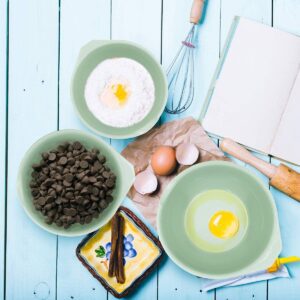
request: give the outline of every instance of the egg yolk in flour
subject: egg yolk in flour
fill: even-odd
[[[129,94],[127,86],[125,84],[117,83],[118,84],[114,84],[106,85],[103,91],[100,96],[100,99],[104,105],[105,104],[107,107],[114,108],[119,108],[124,105],[125,105],[128,99]]]
[[[229,211],[217,211],[211,218],[209,222],[209,229],[212,234],[217,237],[223,239],[227,239],[232,237],[238,232],[239,226],[239,221],[236,215]]]

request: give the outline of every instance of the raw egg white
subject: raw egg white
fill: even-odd
[[[185,229],[188,236],[195,245],[205,251],[214,252],[221,252],[226,251],[236,246],[243,238],[247,230],[248,224],[248,218],[246,208],[240,199],[235,195],[228,191],[215,189],[213,190],[208,190],[198,195],[192,200],[187,208],[185,216]]]

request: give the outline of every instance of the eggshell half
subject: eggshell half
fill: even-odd
[[[144,171],[143,171],[136,175],[134,184],[134,188],[135,188],[137,192],[143,195],[150,194],[156,191],[158,184],[157,178],[156,177],[151,170],[147,169]]]
[[[190,165],[194,164],[197,160],[199,156],[199,151],[197,147],[193,144],[189,143],[181,143],[176,149],[176,158],[178,162],[179,163],[183,165]]]

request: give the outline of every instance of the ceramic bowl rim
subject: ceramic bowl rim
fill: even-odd
[[[19,201],[24,210],[29,218],[37,225],[44,230],[51,233],[59,236],[72,237],[81,236],[92,232],[98,229],[107,223],[113,215],[115,213],[113,209],[105,218],[103,218],[92,226],[89,224],[84,224],[79,230],[67,232],[57,231],[56,227],[50,228],[46,226],[43,222],[39,220],[33,215],[29,209],[26,204],[28,202],[24,193],[22,186],[24,171],[26,167],[26,161],[31,152],[38,147],[48,141],[49,138],[53,138],[58,135],[62,135],[70,133],[73,134],[78,134],[92,140],[96,141],[100,144],[108,149],[112,148],[112,147],[97,137],[78,129],[64,129],[57,131],[53,131],[44,135],[39,138],[28,148],[23,157],[19,165],[17,177],[17,193]],[[121,159],[117,156],[120,155],[118,152],[113,149],[116,153],[110,154],[110,158],[114,156],[114,160]],[[128,166],[133,176],[132,185],[134,178],[134,170],[132,165],[128,161]],[[121,204],[123,200],[120,196],[117,202],[117,208],[114,210],[116,211]]]
[[[82,123],[95,133],[99,134],[104,137],[118,139],[124,139],[137,137],[147,132],[157,123],[163,112],[167,103],[168,97],[168,87],[167,78],[165,73],[161,65],[150,51],[136,43],[131,41],[121,40],[98,40],[96,41],[103,42],[103,44],[99,45],[88,53],[84,55],[81,59],[78,58],[74,69],[71,78],[70,91],[72,103],[76,113]],[[119,45],[130,46],[139,49],[151,58],[153,62],[158,68],[160,73],[163,80],[164,93],[163,98],[163,103],[160,108],[156,118],[154,118],[145,125],[143,130],[135,130],[135,133],[119,134],[109,134],[90,125],[88,121],[82,115],[77,106],[75,99],[74,90],[75,78],[83,60],[90,55],[101,48],[105,47],[109,47],[113,45]],[[141,121],[134,125],[136,125],[143,121],[142,119]],[[156,103],[155,99],[153,105],[155,105]],[[97,121],[101,122],[100,120]]]
[[[159,237],[162,244],[166,252],[172,261],[176,264],[181,268],[191,274],[197,276],[210,279],[221,279],[233,277],[242,275],[240,271],[236,271],[215,275],[207,274],[189,266],[175,257],[173,254],[173,250],[171,250],[165,241],[162,232],[162,208],[172,189],[175,184],[183,177],[194,171],[196,169],[205,167],[210,166],[228,166],[234,168],[247,174],[261,187],[273,208],[272,215],[273,215],[274,223],[272,230],[272,238],[276,232],[276,227],[278,224],[278,218],[276,206],[272,195],[270,191],[265,187],[260,179],[256,175],[252,173],[244,167],[237,165],[232,162],[224,161],[208,161],[201,163],[197,164],[187,169],[175,177],[172,181],[167,187],[164,192],[159,203],[158,213],[157,218],[157,228]],[[276,259],[279,254],[281,250],[281,244],[280,231],[279,234],[280,244],[278,253],[274,253],[274,258],[272,262]],[[244,269],[256,263],[266,250],[266,248],[261,254],[254,262],[243,268]],[[272,240],[270,239],[269,245]]]

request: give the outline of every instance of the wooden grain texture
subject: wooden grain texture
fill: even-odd
[[[193,105],[183,114],[174,116],[164,113],[161,119],[163,123],[177,118],[181,118],[187,115],[191,115],[197,118],[199,116],[202,104],[215,67],[218,61],[219,49],[219,16],[220,10],[219,1],[207,1],[202,21],[197,27],[195,41],[196,48],[195,51],[195,96]],[[192,1],[179,0],[174,6],[174,1],[170,0],[164,0],[163,13],[163,28],[162,51],[162,61],[164,69],[168,67],[181,45],[181,41],[185,38],[191,26],[189,19]],[[159,276],[158,299],[165,299],[170,298],[179,299],[214,299],[214,292],[206,293],[202,292],[201,288],[203,284],[202,279],[184,272],[168,258],[165,263],[159,270]],[[170,274],[172,274],[172,280],[170,280]]]
[[[271,186],[272,193],[275,199],[278,212],[282,242],[283,246],[281,256],[287,256],[298,255],[300,252],[300,245],[298,237],[299,236],[300,222],[299,216],[300,208],[299,203]],[[300,263],[295,263],[288,266],[289,271],[292,278],[288,279],[278,279],[269,281],[268,288],[268,300],[278,300],[282,299],[297,300],[299,299],[300,281],[299,283],[300,273]],[[281,162],[272,158],[271,162],[277,165]],[[296,168],[294,167],[299,173],[300,167]]]
[[[221,0],[221,4],[220,45],[220,52],[222,51],[227,35],[233,19],[235,15],[246,17],[264,23],[271,24],[271,1],[261,0],[250,1],[244,0],[239,0],[229,1]],[[266,281],[238,287],[219,289],[216,294],[216,299],[228,299],[232,300],[247,299],[260,299],[262,300],[267,298],[267,283]],[[264,179],[265,184],[268,186],[267,182],[263,175],[262,175],[251,167],[247,165],[247,167],[255,172],[260,178]],[[264,156],[257,156],[265,160],[268,160],[268,158]],[[234,162],[240,164],[242,163],[234,158]]]
[[[39,137],[58,128],[76,128],[89,131],[79,121],[72,107],[69,91],[71,76],[80,47],[91,39],[128,39],[139,43],[151,51],[166,69],[190,27],[188,22],[191,0],[178,0],[174,6],[174,0],[53,0],[49,1],[31,0],[10,0],[9,29],[9,72],[8,143],[7,212],[7,243],[5,249],[4,240],[5,202],[0,201],[0,260],[4,261],[4,250],[6,249],[6,275],[3,271],[5,264],[0,263],[0,282],[6,282],[6,299],[112,299],[101,286],[81,265],[76,259],[74,251],[81,238],[58,238],[43,231],[33,224],[25,214],[18,201],[16,190],[16,178],[19,163],[26,149]],[[197,33],[198,37],[195,58],[196,73],[195,78],[195,103],[186,114],[196,116],[199,112],[230,25],[234,15],[240,15],[269,24],[273,21],[274,26],[300,35],[300,4],[298,0],[244,0],[218,1],[208,0],[204,18]],[[221,289],[208,293],[201,292],[202,280],[181,270],[170,259],[166,259],[158,271],[148,278],[130,299],[204,299],[229,300],[260,299],[279,300],[283,299],[298,300],[300,287],[300,264],[289,265],[292,279],[280,279],[238,287]],[[271,188],[277,204],[283,244],[283,255],[298,255],[300,251],[300,244],[297,238],[300,226],[299,213],[299,203]],[[0,139],[0,198],[5,199],[5,168],[6,58],[6,0],[0,0]],[[130,140],[111,140],[112,145],[120,152]],[[267,179],[251,167],[245,166],[261,178],[267,187]],[[124,203],[132,209],[137,210],[127,198]],[[164,114],[161,120],[165,122],[171,120],[170,116]],[[262,159],[269,161],[268,156],[258,155]],[[0,299],[4,290],[0,283]],[[272,163],[279,164],[278,160],[272,159]]]
[[[7,71],[6,69],[7,55],[7,6],[6,1],[2,0],[0,2],[0,70],[0,120],[0,142],[1,140],[0,149],[0,184],[1,182],[0,191],[0,257],[0,299],[4,298],[4,274],[5,252],[5,235],[6,203],[5,205],[6,183],[5,177],[6,169],[6,101],[7,103],[6,94],[6,79]]]
[[[271,188],[273,194],[276,200],[276,204],[278,209],[279,219],[283,244],[282,256],[298,254],[300,253],[300,244],[298,239],[300,227],[300,220],[299,216],[300,212],[300,203],[292,199],[273,188]],[[277,28],[282,29],[295,34],[300,35],[300,2],[293,0],[275,0],[273,6],[273,26]],[[298,300],[300,296],[300,264],[291,264],[289,268],[291,279],[286,279],[270,281],[268,292],[269,300],[277,300],[281,299]],[[272,158],[271,162],[277,165],[281,162]],[[299,172],[300,168],[299,167],[295,169]]]
[[[201,22],[196,27],[194,43],[196,47],[194,51],[194,82],[195,88],[194,101],[190,108],[184,113],[179,115],[174,115],[164,114],[161,118],[163,122],[189,115],[199,118],[202,104],[206,96],[207,91],[217,63],[219,54],[219,37],[220,15],[220,2],[211,0],[206,2]],[[191,27],[189,19],[192,0],[187,1],[179,0],[175,6],[173,0],[165,0],[163,12],[163,25],[162,60],[163,66],[166,70],[175,56],[187,34]]]
[[[217,290],[217,300],[220,299],[241,300],[239,299],[263,300],[267,299],[267,281],[262,281],[260,282],[254,283],[242,286],[237,287],[227,288]],[[243,165],[259,178],[268,189],[269,187],[269,179],[252,166],[244,164],[237,160],[235,160],[235,164],[236,163]],[[252,152],[252,154],[258,158],[263,160],[267,162],[270,160],[268,156]]]
[[[145,0],[129,0],[125,1],[121,0],[112,0],[112,39],[117,40],[119,39],[124,40],[129,40],[135,42],[148,49],[159,62],[161,55],[161,0],[155,0],[151,1]],[[136,292],[128,297],[131,299],[142,299],[148,300],[156,299],[157,295],[157,275],[155,270],[148,279],[144,281]],[[130,139],[122,140],[113,140],[112,138],[111,143],[114,148],[120,151],[131,141]],[[109,299],[115,298],[109,294]]]
[[[58,13],[57,1],[24,0],[24,1],[10,0],[9,5],[9,93],[8,154],[7,234],[6,279],[6,299],[41,299],[47,297],[47,299],[55,299],[56,247],[56,237],[43,231],[30,220],[22,208],[18,199],[16,188],[17,173],[19,164],[27,148],[41,136],[56,129],[57,109],[56,95],[57,91],[57,35]]]
[[[80,49],[83,45],[92,40],[110,39],[110,1],[104,0],[89,0],[85,1],[79,0],[62,0],[61,5],[60,28],[60,43],[59,94],[59,129],[74,128],[88,131],[88,129],[80,122],[75,114],[72,104],[70,94],[70,81]],[[73,238],[67,238],[59,237],[58,242],[57,273],[57,299],[93,299],[107,299],[107,292],[90,274],[81,264],[75,255],[75,249],[83,237]]]
[[[221,36],[220,45],[222,50],[228,32],[234,16],[240,16],[244,17],[263,23],[271,25],[272,9],[272,1],[266,0],[254,0],[250,1],[244,0],[230,0],[232,1],[221,0],[221,25],[220,29],[221,31]]]
[[[112,0],[112,27],[111,29],[112,33],[111,38],[115,40],[128,40],[139,44],[151,52],[158,61],[160,61],[161,53],[161,0],[154,0],[150,1],[144,0],[129,0],[125,1],[121,0]],[[112,140],[111,143],[119,152],[133,139],[127,139],[125,140]]]

